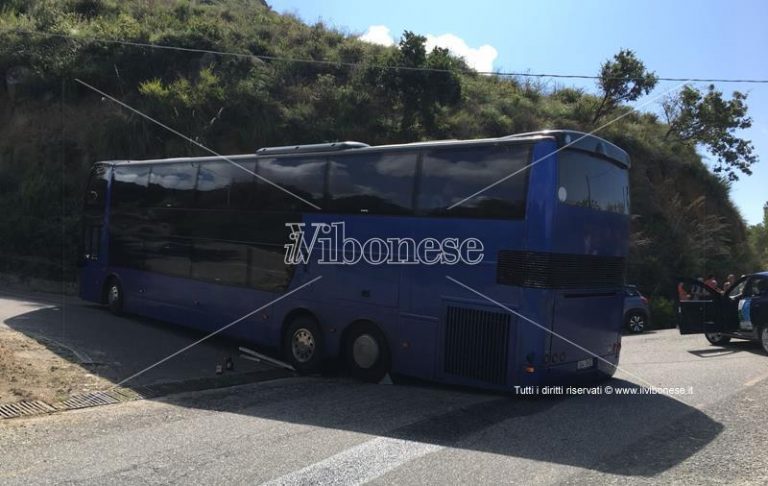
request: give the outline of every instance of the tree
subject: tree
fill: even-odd
[[[635,101],[641,96],[650,92],[656,85],[658,80],[654,73],[647,71],[643,62],[638,59],[633,51],[628,49],[623,49],[613,56],[613,60],[608,60],[602,64],[599,76],[598,84],[601,91],[601,97],[593,118],[593,123],[597,122],[601,117],[617,108],[622,102]]]
[[[753,251],[758,258],[762,270],[768,269],[768,201],[764,206],[764,217],[763,222],[749,227],[749,231],[748,240]]]
[[[440,106],[453,105],[461,100],[461,83],[459,77],[453,71],[466,68],[462,61],[452,57],[447,49],[436,47],[428,53],[426,49],[426,37],[405,30],[397,50],[390,54],[387,64],[394,68],[382,71],[382,83],[389,96],[400,101],[402,114],[400,130],[403,138],[411,140],[422,134],[429,133],[434,130],[435,115]],[[423,67],[434,70],[421,70]]]
[[[701,144],[718,158],[713,170],[717,174],[725,174],[730,181],[738,179],[736,170],[751,176],[751,165],[758,161],[751,141],[735,136],[735,130],[749,128],[753,122],[747,115],[746,94],[734,90],[731,100],[724,100],[722,92],[715,89],[714,85],[710,85],[706,94],[690,86],[685,86],[679,94],[668,97],[662,104],[668,126],[666,138],[673,136],[682,142],[693,145]]]

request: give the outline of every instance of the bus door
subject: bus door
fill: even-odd
[[[109,172],[107,167],[102,165],[95,165],[91,172],[86,190],[82,223],[82,231],[79,256],[79,264],[81,268],[80,283],[80,289],[81,297],[88,300],[99,301],[107,261],[105,235],[105,218]]]
[[[678,286],[677,297],[678,323],[680,334],[721,333],[735,330],[734,324],[737,324],[737,303],[722,295],[719,291],[708,286],[700,281],[692,279],[680,279]]]

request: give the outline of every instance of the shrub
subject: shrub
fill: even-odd
[[[675,303],[671,300],[661,296],[653,297],[649,302],[649,306],[651,317],[651,326],[658,329],[671,328],[676,327],[677,315],[675,307]]]

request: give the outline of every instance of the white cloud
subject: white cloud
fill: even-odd
[[[435,47],[447,48],[453,54],[464,59],[470,67],[478,71],[493,71],[493,64],[498,55],[498,51],[492,46],[488,44],[483,45],[477,48],[472,48],[461,38],[453,34],[448,33],[436,36],[431,34],[427,34],[427,38],[426,47],[429,52]]]
[[[389,28],[383,25],[371,25],[363,35],[359,37],[363,41],[384,46],[390,46],[394,45],[394,39]]]
[[[462,38],[450,33],[438,35],[427,34],[426,48],[429,52],[435,47],[447,48],[453,55],[463,58],[470,67],[478,71],[493,71],[493,63],[498,56],[498,52],[493,46],[486,44],[476,48],[470,47]],[[384,25],[371,25],[360,38],[363,41],[384,46],[391,46],[395,44],[395,40],[392,35],[390,29]]]

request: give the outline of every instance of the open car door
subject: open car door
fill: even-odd
[[[695,279],[679,279],[677,296],[678,326],[681,334],[714,333],[727,332],[727,311],[726,307],[730,307],[720,292]]]

